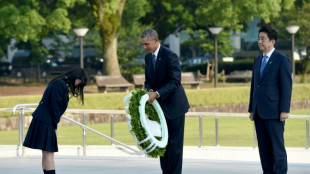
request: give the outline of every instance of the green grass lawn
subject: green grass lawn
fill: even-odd
[[[244,146],[253,147],[253,123],[248,118],[232,117],[218,117],[219,127],[219,142],[220,146]],[[289,119],[286,121],[285,132],[285,142],[287,147],[306,147],[306,123],[305,119]],[[82,145],[82,129],[77,126],[64,126],[58,128],[57,133],[59,145]],[[185,125],[185,136],[184,145],[189,146],[200,146],[199,131],[199,118],[195,117],[187,117]],[[214,146],[216,142],[215,137],[215,117],[203,117],[203,146]],[[114,138],[126,144],[135,145],[132,136],[129,134],[127,122],[118,122],[114,124]],[[14,145],[18,144],[18,130],[13,130],[11,131],[0,131],[0,145]],[[88,145],[108,145],[112,142],[87,130],[86,134],[87,136],[86,140]],[[93,124],[88,126],[109,136],[111,135],[110,130],[110,123],[103,123],[101,124]]]
[[[249,86],[247,87],[241,87],[209,88],[196,90],[192,89],[187,89],[186,92],[189,102],[192,107],[197,106],[227,105],[234,104],[247,104],[249,101],[249,96],[250,90]],[[100,109],[115,110],[124,109],[123,97],[128,94],[124,92],[115,92],[106,94],[102,93],[90,94],[85,94],[85,105],[81,105],[75,98],[72,98],[69,103],[68,109]],[[13,108],[16,104],[27,103],[38,103],[42,97],[39,95],[28,95],[26,96],[0,96],[0,108]],[[310,99],[310,84],[296,84],[293,86],[292,101],[301,101]],[[0,117],[3,117],[1,113],[0,112]]]
[[[292,109],[291,114],[298,115],[310,115],[310,109],[302,109],[300,110],[293,110]]]
[[[186,90],[187,95],[191,106],[203,106],[248,103],[249,97],[249,87],[233,87],[229,88],[213,88],[197,90]],[[219,144],[222,146],[253,146],[253,123],[247,118],[225,117],[219,117]],[[126,93],[112,93],[104,94],[85,94],[85,106],[80,105],[75,99],[70,100],[69,109],[124,109],[123,99]],[[305,119],[289,119],[286,121],[285,134],[286,145],[289,147],[306,147],[306,123]],[[82,129],[77,126],[66,126],[58,128],[58,144],[82,144]],[[185,145],[189,145],[198,146],[200,141],[199,138],[199,118],[187,118],[185,128]],[[0,108],[12,108],[14,105],[22,103],[38,103],[41,97],[37,95],[35,96],[0,96]],[[208,146],[215,145],[215,117],[203,117],[203,145]],[[128,131],[128,126],[126,122],[114,123],[115,132],[114,133],[116,139],[127,144],[135,144],[131,136]],[[293,88],[292,101],[310,100],[310,84],[294,84]],[[11,131],[0,131],[0,145],[18,144],[18,130]],[[87,131],[87,144],[92,145],[110,144],[111,142],[95,134]],[[103,123],[101,124],[88,125],[105,134],[110,135],[110,123]],[[310,115],[310,109],[300,110],[292,111],[291,114],[295,114]],[[0,117],[7,117],[11,116],[11,112],[0,112]]]

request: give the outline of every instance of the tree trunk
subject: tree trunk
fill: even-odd
[[[102,41],[102,45],[104,53],[103,54],[104,58],[103,67],[103,74],[108,75],[120,75],[120,69],[118,61],[117,52],[117,41],[119,33],[119,29],[121,24],[121,19],[123,11],[124,6],[126,2],[126,0],[119,0],[117,6],[118,4],[117,9],[109,9],[109,5],[113,6],[112,5],[108,3],[113,3],[113,0],[112,2],[103,0],[96,0],[95,3],[95,11],[97,18],[98,23],[99,31]],[[108,8],[109,10],[106,9]]]
[[[105,57],[103,64],[103,74],[110,75],[121,75],[119,65],[117,54],[117,37],[115,36],[112,40],[110,44],[109,45],[105,45],[103,49],[104,51],[104,59]]]

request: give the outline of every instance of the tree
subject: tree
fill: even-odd
[[[229,39],[230,33],[232,31],[241,31],[246,29],[246,23],[253,20],[256,15],[268,23],[272,17],[277,17],[281,13],[282,9],[289,9],[293,4],[294,0],[279,0],[271,1],[267,0],[259,1],[237,0],[239,1],[225,0],[203,0],[199,1],[189,0],[168,0],[164,1],[149,1],[149,2],[153,8],[141,21],[145,24],[150,24],[154,26],[157,31],[159,31],[160,36],[164,38],[175,31],[184,31],[190,34],[192,41],[189,40],[187,44],[191,44],[191,42],[198,43],[207,52],[211,52],[214,50],[214,46],[212,34],[206,29],[211,26],[218,26],[223,27],[223,30],[218,37],[219,45],[219,52],[223,55],[231,55],[233,52],[233,48]]]
[[[122,20],[123,10],[127,0],[91,0],[84,3],[76,3],[75,7],[71,11],[70,19],[74,22],[74,26],[87,26],[90,30],[90,34],[87,36],[97,48],[100,47],[101,49],[100,51],[103,55],[104,60],[103,65],[103,74],[110,75],[121,75],[120,69],[119,62],[117,55],[117,47],[118,39]]]
[[[95,35],[99,33],[101,39],[101,43],[104,60],[104,73],[108,75],[120,75],[120,70],[117,57],[117,40],[121,23],[121,19],[123,10],[126,0],[94,0],[90,1],[80,0],[47,0],[43,1],[29,0],[16,0],[8,1],[8,0],[1,3],[0,8],[1,21],[0,28],[0,35],[3,38],[15,38],[18,43],[23,42],[28,43],[28,48],[39,48],[43,49],[45,47],[42,43],[42,38],[54,37],[54,38],[61,34],[68,34],[72,27],[82,25],[98,31]],[[33,59],[34,64],[39,64],[39,62],[43,60],[43,55],[36,52],[36,59]],[[68,16],[68,9],[72,12],[77,12],[72,15]],[[85,16],[77,19],[74,15],[80,16],[84,15]],[[82,11],[86,13],[78,13]],[[90,10],[87,12],[84,9]],[[30,45],[37,45],[34,47]],[[77,7],[83,7],[78,9]],[[90,13],[91,10],[94,13]],[[36,51],[30,50],[32,52]]]
[[[15,39],[18,45],[23,45],[23,47],[31,52],[30,58],[30,62],[31,66],[39,66],[41,61],[45,59],[43,52],[47,52],[46,46],[42,42],[43,38],[54,37],[59,34],[64,33],[68,33],[71,28],[71,21],[67,17],[68,15],[67,10],[73,6],[76,2],[86,1],[84,0],[49,0],[42,1],[30,0],[3,0],[0,5],[0,37],[8,42],[4,44],[9,44],[11,38]]]
[[[148,27],[143,25],[138,20],[145,15],[146,11],[148,5],[146,0],[140,0],[138,1],[128,1],[125,6],[123,16],[118,43],[118,49],[117,51],[118,55],[118,59],[121,65],[121,72],[127,79],[131,80],[131,74],[140,74],[144,73],[144,63],[143,65],[145,51],[141,45],[140,40],[141,33]]]
[[[266,0],[264,1],[257,1],[237,0],[239,1],[224,0],[219,3],[215,0],[203,0],[195,11],[197,22],[199,26],[207,26],[205,27],[218,26],[223,27],[223,31],[219,34],[219,52],[224,55],[231,55],[233,52],[233,48],[229,45],[231,45],[231,41],[229,40],[230,32],[235,31],[239,32],[241,31],[245,31],[246,27],[246,23],[253,20],[256,15],[264,21],[269,21],[273,17],[279,16],[283,6],[285,8],[289,8],[293,5],[290,0],[284,1],[279,0],[273,1]],[[205,49],[209,51],[214,50],[212,41],[212,46],[205,46]],[[207,32],[210,39],[211,34],[208,30]]]
[[[119,64],[117,56],[117,40],[119,35],[119,31],[121,24],[122,15],[126,0],[92,0],[91,3],[93,6],[99,32],[101,39],[103,50],[104,60],[103,73],[109,75],[120,75],[120,71]]]
[[[242,0],[235,1],[229,0],[222,0],[220,3],[216,0],[203,0],[199,1],[191,0],[167,0],[163,1],[141,0],[137,1],[115,0],[44,0],[40,1],[34,0],[3,0],[0,5],[0,36],[2,39],[0,44],[4,46],[4,41],[10,41],[10,38],[14,38],[19,42],[25,42],[29,44],[27,48],[47,51],[47,49],[42,43],[43,38],[53,38],[60,41],[57,36],[62,34],[70,36],[74,36],[71,28],[82,26],[88,27],[90,31],[85,38],[88,43],[92,43],[100,48],[104,58],[103,69],[104,74],[111,75],[118,75],[121,73],[119,61],[122,63],[122,73],[131,71],[140,72],[140,70],[134,68],[130,68],[133,60],[140,56],[143,52],[139,43],[139,38],[142,31],[147,27],[154,27],[158,32],[162,40],[166,38],[169,34],[177,33],[181,31],[185,31],[191,35],[191,39],[187,44],[195,43],[201,47],[207,52],[213,52],[213,37],[207,28],[210,26],[220,26],[225,29],[219,34],[219,52],[223,55],[230,55],[233,51],[229,37],[231,31],[240,31],[246,29],[246,23],[252,20],[254,16],[259,16],[267,23],[272,19],[278,17],[283,10],[288,10],[293,4],[294,0],[277,0],[273,1],[265,0],[258,0],[254,1]],[[33,64],[37,64],[44,58],[38,51],[34,57],[42,57],[39,59],[34,59]]]
[[[186,27],[195,27],[195,21],[193,13],[198,6],[197,1],[193,0],[174,0],[156,1],[148,0],[149,6],[145,8],[146,12],[145,16],[140,18],[141,23],[148,26],[153,26],[156,31],[157,31],[159,35],[159,39],[163,41],[166,37],[173,33],[181,31]]]
[[[274,18],[270,21],[269,25],[274,26],[277,30],[279,34],[279,36],[285,39],[289,40],[291,35],[286,31],[285,27],[289,25],[296,25],[300,26],[300,30],[296,33],[295,38],[295,43],[297,47],[300,54],[301,56],[301,51],[306,50],[306,55],[301,59],[302,67],[302,72],[301,72],[304,76],[305,78],[306,73],[310,71],[308,68],[308,66],[310,59],[310,32],[309,34],[310,23],[309,18],[310,20],[310,0],[296,0],[292,8],[286,9],[284,9],[282,14],[279,18]]]
[[[71,13],[70,18],[74,24],[74,26],[88,26],[90,29],[89,33],[85,39],[94,44],[97,49],[99,48],[104,57],[103,72],[107,75],[118,75],[121,73],[126,76],[126,75],[134,73],[142,73],[142,70],[140,66],[135,66],[138,62],[135,60],[144,52],[143,47],[140,46],[139,38],[141,33],[145,28],[139,21],[140,18],[145,15],[146,9],[148,5],[146,0],[129,1],[119,0],[115,1],[107,0],[103,1],[95,0],[84,3],[76,4],[75,8],[70,10]]]

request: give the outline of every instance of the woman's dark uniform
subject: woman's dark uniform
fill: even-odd
[[[33,118],[29,127],[26,137],[24,141],[23,146],[35,149],[40,149],[44,151],[53,152],[58,152],[58,147],[56,133],[57,126],[60,120],[60,118],[67,108],[69,99],[69,90],[66,83],[62,80],[57,80],[48,85],[38,106],[32,114]]]

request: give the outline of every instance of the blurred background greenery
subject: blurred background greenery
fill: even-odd
[[[254,59],[260,54],[257,44],[257,34],[259,28],[266,25],[275,28],[278,33],[278,41],[275,47],[292,59],[292,51],[296,60],[296,74],[293,89],[292,101],[310,101],[310,31],[310,0],[280,0],[276,1],[244,0],[199,0],[88,0],[2,0],[0,4],[0,85],[0,89],[24,86],[46,86],[51,78],[73,67],[80,66],[79,39],[72,30],[79,27],[87,27],[89,31],[84,38],[84,66],[92,78],[96,75],[121,75],[133,83],[132,74],[144,74],[144,50],[140,43],[140,34],[147,28],[153,28],[158,31],[161,44],[169,47],[179,56],[183,72],[193,72],[199,80],[203,81],[200,90],[186,89],[187,96],[192,107],[237,104],[247,104],[249,99],[250,82],[229,82],[225,77],[237,71],[251,71]],[[220,145],[229,146],[252,146],[253,138],[252,123],[246,118],[220,117]],[[75,99],[70,100],[69,109],[124,109],[123,98],[127,93],[114,92],[106,94],[90,93],[85,94],[85,106],[80,105]],[[305,124],[303,119],[287,119],[285,136],[287,147],[305,147]],[[204,80],[208,75],[208,67],[214,65],[214,37],[207,27],[218,26],[224,28],[218,36],[219,69],[219,84],[221,88],[213,89],[213,79]],[[76,126],[63,126],[58,131],[59,144],[82,144],[82,130]],[[38,103],[42,95],[24,95],[0,96],[0,108],[12,108],[15,104],[26,103]],[[186,118],[185,145],[199,145],[198,118]],[[203,136],[205,145],[215,145],[214,122],[214,117],[208,117],[203,119],[203,124],[206,128]],[[115,127],[115,138],[126,143],[134,144],[125,122],[116,122]],[[18,130],[0,131],[0,144],[16,144],[18,140]],[[88,132],[87,139],[87,144],[110,144],[107,140],[101,139],[96,135]],[[297,25],[301,27],[295,35],[295,44],[293,50],[291,46],[292,38],[285,28],[289,25]],[[89,125],[105,134],[110,134],[110,123],[105,123]],[[292,114],[298,114],[309,115],[309,109],[292,110]],[[12,117],[11,112],[0,112],[0,117]],[[91,85],[95,86],[92,80]]]
[[[153,28],[158,31],[161,43],[171,48],[179,55],[183,71],[190,71],[196,73],[198,69],[202,74],[206,74],[206,63],[214,63],[214,37],[207,27],[218,26],[224,29],[218,36],[219,72],[224,70],[226,75],[237,70],[251,70],[253,59],[260,54],[257,45],[257,32],[260,27],[266,25],[273,27],[278,31],[279,38],[276,48],[291,57],[291,35],[284,28],[289,25],[298,25],[301,29],[295,34],[296,74],[302,75],[301,82],[307,82],[307,73],[309,73],[310,37],[309,31],[310,23],[310,0],[249,1],[239,0],[235,1],[227,0],[218,1],[214,0],[197,1],[193,0],[137,0],[133,1],[125,0],[88,0],[3,0],[0,6],[0,56],[1,62],[7,62],[6,66],[11,66],[10,71],[2,71],[2,75],[22,78],[24,82],[47,81],[52,77],[75,66],[79,66],[79,46],[78,37],[74,34],[73,29],[86,26],[89,30],[84,39],[84,66],[91,75],[101,74],[108,75],[122,75],[132,83],[132,74],[139,74],[144,72],[144,51],[140,43],[140,33],[147,28]],[[232,58],[233,62],[223,62],[227,57]]]

